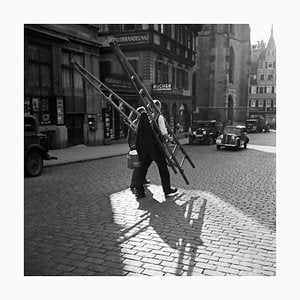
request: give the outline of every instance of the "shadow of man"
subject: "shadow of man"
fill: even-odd
[[[200,237],[202,229],[207,200],[197,196],[193,196],[183,193],[172,198],[168,198],[165,202],[160,203],[151,198],[153,197],[140,200],[138,209],[148,212],[149,220],[149,225],[155,230],[162,240],[168,244],[172,248],[178,250],[178,259],[175,275],[181,275],[186,271],[186,275],[192,275],[197,249],[197,247],[202,245],[203,243]]]

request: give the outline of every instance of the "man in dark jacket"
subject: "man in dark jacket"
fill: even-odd
[[[140,178],[145,178],[149,167],[153,160],[155,161],[158,167],[163,189],[165,196],[170,196],[177,192],[177,188],[171,188],[170,181],[170,174],[168,168],[164,151],[161,148],[154,135],[153,128],[152,128],[146,113],[142,113],[141,115],[137,132],[137,138],[136,147],[139,157],[141,161],[141,166],[139,169],[139,178],[136,195],[138,199],[139,198],[145,197],[145,192],[143,184]],[[159,115],[157,119],[156,117],[161,132],[164,138],[166,134],[162,125],[165,122],[159,118],[163,115]],[[158,100],[154,100],[156,105],[157,101],[160,103]]]

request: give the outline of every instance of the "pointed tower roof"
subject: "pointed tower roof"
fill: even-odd
[[[273,26],[272,24],[271,31],[271,35],[267,45],[267,48],[276,48],[275,43],[275,41],[273,35]]]

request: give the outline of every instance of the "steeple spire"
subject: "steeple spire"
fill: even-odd
[[[273,37],[273,23],[271,26],[271,37]]]

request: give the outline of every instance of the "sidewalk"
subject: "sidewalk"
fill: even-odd
[[[106,145],[94,146],[78,145],[66,148],[54,150],[50,150],[51,156],[58,158],[55,160],[44,161],[44,167],[53,166],[86,161],[103,158],[124,155],[128,153],[129,149],[127,142],[126,143]],[[188,138],[183,138],[179,140],[181,144],[188,144]]]

